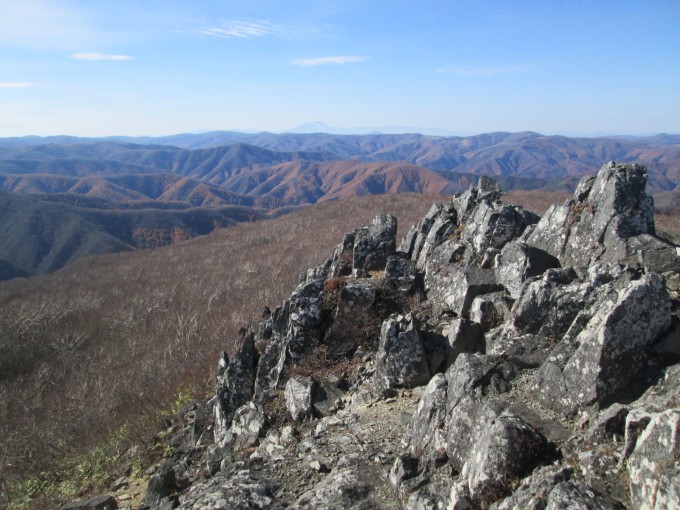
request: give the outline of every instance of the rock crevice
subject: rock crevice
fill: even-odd
[[[655,234],[652,199],[645,192],[647,170],[640,165],[610,163],[580,183],[573,198],[542,216],[502,202],[501,188],[487,176],[446,204],[434,205],[396,248],[396,219],[384,214],[346,235],[327,262],[306,272],[289,299],[243,331],[238,351],[219,360],[215,398],[197,405],[185,428],[176,433],[174,456],[153,475],[146,501],[149,508],[370,508],[411,509],[671,508],[679,506],[680,369],[671,345],[678,322],[677,274],[680,269],[679,249]]]

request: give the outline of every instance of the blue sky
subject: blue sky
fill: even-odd
[[[550,134],[643,134],[680,131],[680,0],[464,1],[380,1],[136,0],[0,0],[0,136],[73,134],[83,136],[124,135],[159,135],[202,130],[285,130],[310,121],[320,121],[337,128],[379,128],[388,131],[438,129],[454,134],[530,130]]]

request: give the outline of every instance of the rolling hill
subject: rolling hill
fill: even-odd
[[[657,204],[672,212],[676,206],[680,167],[680,137],[672,134],[650,137],[572,138],[531,133],[492,133],[469,137],[441,137],[416,134],[395,135],[255,134],[219,132],[196,135],[178,135],[160,138],[83,139],[71,137],[0,139],[0,190],[11,194],[0,194],[1,274],[6,277],[52,271],[82,256],[163,245],[209,232],[214,228],[285,212],[290,208],[354,196],[404,193],[451,194],[464,190],[482,174],[494,175],[505,191],[540,189],[560,192],[573,190],[579,179],[610,159],[641,162],[649,167],[649,191],[663,192]]]
[[[648,166],[650,170],[649,190],[655,192],[674,189],[680,181],[680,135],[658,135],[651,137],[600,137],[596,138],[547,136],[532,132],[510,133],[499,132],[466,137],[442,137],[417,134],[378,135],[293,134],[215,132],[156,138],[116,138],[102,139],[50,138],[0,139],[0,173],[58,173],[64,175],[109,175],[113,173],[146,173],[171,172],[218,185],[237,174],[297,160],[318,161],[356,160],[366,162],[389,161],[393,162],[404,161],[437,171],[531,178],[549,182],[590,173],[607,161],[634,161]]]
[[[249,207],[225,206],[214,208],[154,209],[121,209],[112,204],[98,199],[94,205],[88,200],[78,205],[73,205],[73,196],[27,195],[0,193],[0,264],[3,268],[0,274],[10,277],[51,272],[85,256],[128,251],[137,248],[154,248],[208,233],[218,228],[265,217],[265,211]]]
[[[105,176],[76,177],[46,174],[10,174],[0,175],[0,191],[25,194],[67,194],[80,195],[117,202],[108,206],[118,208],[127,206],[144,207],[218,207],[226,205],[234,205],[272,209],[282,206],[278,200],[268,197],[247,197],[230,191],[224,188],[173,174],[160,173],[158,174],[129,174]],[[148,204],[151,200],[156,204]]]

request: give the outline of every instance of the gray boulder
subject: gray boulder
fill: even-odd
[[[495,264],[495,273],[497,282],[502,284],[514,300],[519,297],[522,285],[527,279],[542,275],[547,269],[560,267],[559,260],[547,252],[518,241],[514,241],[505,245],[501,251],[496,257]]]
[[[293,377],[287,382],[284,393],[287,408],[293,419],[299,421],[313,417],[314,410],[312,402],[312,398],[314,390],[314,383],[310,377]]]
[[[256,401],[261,401],[266,392],[277,388],[283,370],[288,359],[287,350],[289,339],[289,319],[291,303],[287,299],[282,305],[276,308],[272,314],[271,321],[271,332],[270,339],[264,352],[258,362],[254,387],[253,396]]]
[[[361,455],[354,454],[345,456],[339,459],[337,464],[325,478],[311,489],[300,496],[289,508],[295,510],[369,509],[374,508],[396,508],[397,500],[386,501],[385,496],[391,494],[383,494],[381,498],[375,493],[376,486],[381,482],[380,477],[377,473],[368,471],[363,463]]]
[[[555,343],[567,335],[573,338],[582,330],[598,308],[619,299],[619,294],[633,282],[640,278],[639,271],[627,269],[617,264],[603,264],[592,267],[586,271],[579,269],[578,275],[574,268],[549,269],[541,277],[531,280],[523,286],[520,295],[513,305],[510,323],[506,324],[505,331],[509,337],[525,334],[539,334],[549,338]]]
[[[628,256],[621,261],[629,266],[642,268],[647,272],[656,272],[662,274],[666,274],[672,278],[674,274],[676,278],[680,269],[680,248],[675,245],[671,244],[667,241],[649,234],[641,234],[627,239]]]
[[[447,280],[446,285],[436,290],[435,295],[440,295],[443,301],[442,308],[446,308],[457,314],[458,317],[468,317],[473,300],[479,296],[503,289],[496,281],[493,269],[485,269],[474,266],[468,266],[454,272]],[[430,283],[426,274],[426,287]]]
[[[438,451],[445,450],[450,462],[456,470],[460,471],[469,458],[474,445],[502,413],[504,409],[487,405],[484,401],[484,396],[491,394],[501,394],[507,387],[507,382],[503,374],[506,369],[503,358],[475,354],[461,353],[445,374],[434,375],[422,395],[405,433],[402,443],[413,456],[429,456],[438,455]]]
[[[429,455],[446,447],[446,437],[444,425],[446,421],[447,411],[447,393],[448,381],[444,374],[436,374],[428,383],[419,401],[418,406],[411,418],[403,438],[402,443],[414,457]]]
[[[312,399],[313,399],[313,406],[316,414],[322,417],[328,416],[334,413],[338,408],[342,406],[342,397],[346,394],[339,386],[341,381],[336,377],[332,376],[323,379],[314,387]]]
[[[495,201],[500,200],[502,191],[500,184],[491,177],[483,175],[479,177],[477,187],[477,200],[484,200]]]
[[[507,243],[521,235],[528,226],[539,222],[539,217],[535,214],[516,206],[506,205],[499,202],[491,203],[483,199],[476,207],[470,216],[460,237],[472,250],[477,260],[483,263],[487,261],[484,265],[493,263],[493,256],[501,250]]]
[[[481,324],[473,322],[467,319],[453,319],[446,330],[449,348],[448,366],[454,363],[459,354],[464,353],[471,353],[482,352],[484,349],[484,338],[483,334],[484,330]]]
[[[115,498],[109,495],[101,495],[89,499],[63,505],[58,508],[61,510],[117,510],[118,506]]]
[[[473,499],[488,498],[491,494],[497,497],[507,492],[510,484],[532,470],[545,455],[547,444],[545,437],[535,428],[517,416],[502,415],[491,422],[473,442],[473,447],[462,469],[461,476],[468,484],[470,495]]]
[[[374,378],[377,386],[382,389],[401,387],[409,388],[425,384],[430,380],[430,372],[420,333],[415,319],[405,320],[400,321],[393,317],[384,321],[381,328],[380,340],[377,354],[376,367]]]
[[[371,282],[371,280],[360,280],[355,283],[349,283],[343,287],[338,298],[338,311],[350,312],[352,310],[358,308],[368,308],[373,304],[376,294],[376,290],[374,286],[368,284],[363,284],[360,282]]]
[[[156,472],[150,478],[144,498],[144,503],[152,508],[160,507],[161,503],[178,490],[176,473],[172,461],[167,461],[160,465]]]
[[[399,251],[403,252],[412,260],[416,262],[416,266],[419,270],[423,270],[428,257],[435,248],[441,244],[453,233],[457,226],[457,216],[456,209],[450,205],[433,204],[431,208],[423,219],[416,225],[411,228],[400,245]]]
[[[446,373],[447,385],[447,397],[445,426],[446,442],[446,452],[450,462],[459,472],[467,461],[476,442],[499,416],[503,410],[487,405],[484,398],[487,394],[498,393],[505,380],[503,373],[504,361],[500,358],[477,354],[462,353],[458,356],[454,364],[450,366]]]
[[[395,291],[402,296],[408,295],[416,289],[418,279],[417,276],[416,264],[402,252],[398,252],[394,255],[388,257],[385,269],[384,280],[385,286]]]
[[[471,306],[469,315],[471,321],[482,326],[486,329],[496,326],[502,321],[502,315],[497,309],[494,300],[485,298],[487,296],[478,296],[473,301]]]
[[[353,251],[353,275],[358,276],[367,276],[370,271],[384,270],[388,257],[396,252],[396,243],[397,221],[395,217],[383,213],[376,216],[369,225],[355,231],[355,235]]]
[[[476,186],[472,185],[469,189],[462,193],[457,194],[452,201],[453,207],[456,211],[459,223],[464,224],[468,224],[470,215],[474,212],[476,206],[483,202],[490,204],[498,203],[501,197],[501,187],[495,180],[487,176],[480,176]]]
[[[552,489],[548,497],[546,510],[561,510],[565,509],[584,510],[598,509],[605,510],[623,510],[625,507],[619,502],[577,481],[566,481],[560,483]]]
[[[405,481],[415,477],[418,473],[418,459],[408,454],[404,454],[397,457],[394,462],[393,466],[390,471],[389,478],[390,482],[394,487],[398,487]]]
[[[556,257],[566,266],[587,266],[596,261],[605,262],[625,261],[631,257],[645,257],[644,253],[649,252],[647,266],[654,271],[655,264],[651,262],[655,257],[654,252],[659,251],[660,245],[652,241],[649,237],[632,241],[631,238],[647,234],[653,236],[655,232],[652,198],[646,195],[647,170],[642,166],[635,164],[619,164],[611,162],[602,167],[595,178],[583,178],[572,198],[561,206],[552,206],[525,240],[527,244],[541,249]],[[662,250],[661,260],[673,255],[671,250]],[[649,245],[649,250],[639,251],[645,245]],[[666,266],[667,262],[660,264]]]
[[[646,428],[652,419],[655,413],[644,408],[635,408],[630,410],[626,417],[624,436],[624,445],[620,459],[621,463],[627,460],[635,449],[639,437]]]
[[[573,476],[573,469],[559,466],[546,466],[537,469],[529,476],[523,480],[520,486],[515,490],[513,494],[491,505],[489,510],[513,510],[517,509],[528,510],[545,510],[548,496],[554,487],[561,482],[568,481]]]
[[[680,508],[680,465],[678,455],[680,451],[680,409],[672,409],[655,415],[644,430],[638,439],[634,450],[627,462],[627,469],[630,481],[629,485],[631,502],[636,508],[647,509],[661,509]]]
[[[329,276],[333,278],[350,275],[352,272],[353,248],[354,250],[355,232],[345,234],[342,242],[338,246],[333,254],[329,272]]]
[[[234,451],[240,451],[244,449],[255,445],[264,431],[265,423],[265,417],[263,411],[262,406],[253,402],[250,402],[236,410],[230,433],[231,431]]]
[[[266,392],[277,388],[285,368],[304,357],[310,348],[318,344],[322,334],[322,321],[321,302],[318,296],[323,287],[323,280],[314,282],[298,287],[288,300],[275,310],[271,319],[271,338],[257,365],[253,394],[255,400],[261,401]]]
[[[629,413],[629,407],[616,403],[599,413],[587,430],[585,434],[585,439],[588,443],[595,444],[603,443],[618,438],[620,439],[624,437],[625,431],[626,419]]]
[[[178,510],[202,510],[206,509],[217,510],[263,510],[273,508],[274,501],[267,486],[262,482],[254,479],[247,469],[230,473],[221,473],[207,480],[196,484],[182,499]]]
[[[670,327],[670,301],[662,279],[658,275],[649,274],[631,283],[614,295],[616,300],[599,301],[596,309],[590,311],[590,316],[583,320],[578,334],[566,336],[537,373],[535,390],[539,399],[545,406],[568,414],[573,413],[580,408],[594,403],[605,404],[628,385],[630,377],[645,367],[655,340]]]
[[[230,360],[225,352],[220,359],[218,365],[216,389],[215,418],[214,434],[216,443],[222,445],[225,441],[225,435],[232,421],[236,409],[242,406],[252,398],[255,383],[257,354],[255,348],[253,331],[249,331],[244,335],[242,345]]]

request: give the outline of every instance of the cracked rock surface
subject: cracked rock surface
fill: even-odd
[[[386,214],[347,234],[327,261],[305,272],[290,298],[260,320],[244,328],[240,348],[231,358],[222,357],[217,372],[215,397],[182,410],[173,429],[173,455],[153,473],[147,492],[146,508],[277,509],[559,509],[680,508],[680,303],[677,289],[680,250],[655,231],[652,200],[645,192],[647,172],[643,166],[611,162],[579,184],[573,198],[539,217],[521,208],[503,203],[500,187],[487,176],[448,203],[435,205],[396,248],[396,219]]]

